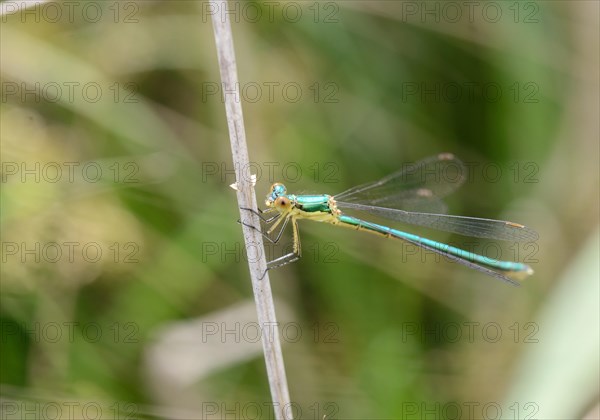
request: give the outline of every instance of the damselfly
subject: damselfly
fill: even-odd
[[[443,214],[446,208],[440,198],[453,191],[465,181],[466,168],[453,154],[446,153],[425,159],[377,181],[355,187],[335,196],[325,194],[311,195],[289,194],[283,184],[275,182],[266,198],[266,209],[257,214],[269,227],[264,236],[273,243],[278,243],[287,225],[291,220],[293,236],[293,251],[268,263],[267,270],[297,261],[301,256],[301,245],[298,232],[297,220],[305,219],[347,227],[405,241],[423,249],[439,254],[459,263],[517,286],[521,280],[534,273],[532,269],[524,263],[497,260],[447,244],[348,215],[345,211],[366,213],[390,220],[468,236],[509,241],[534,241],[539,237],[535,231],[518,223],[495,220]],[[270,213],[277,213],[271,217],[262,216]],[[279,228],[278,232],[273,239],[271,235]]]

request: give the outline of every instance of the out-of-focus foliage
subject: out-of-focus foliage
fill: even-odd
[[[594,269],[567,269],[598,225],[598,4],[594,2],[495,2],[473,5],[439,2],[350,1],[231,3],[231,13],[247,135],[259,203],[272,182],[284,181],[290,191],[334,194],[397,170],[402,165],[439,152],[453,152],[468,164],[469,178],[461,190],[447,200],[451,213],[519,221],[538,230],[541,239],[533,244],[494,244],[434,233],[433,237],[507,259],[526,260],[537,272],[520,288],[513,288],[466,268],[368,234],[305,222],[300,226],[304,255],[301,261],[270,274],[281,326],[288,380],[296,415],[306,418],[419,418],[429,411],[452,419],[457,411],[491,417],[499,406],[507,419],[545,411],[536,379],[570,383],[553,401],[570,401],[584,380],[567,369],[571,350],[585,342],[578,371],[598,372],[597,309],[597,282],[571,277],[593,275]],[[200,1],[84,2],[46,3],[20,12],[5,4],[0,30],[2,203],[1,333],[0,376],[3,418],[20,418],[25,404],[41,416],[60,401],[64,418],[95,417],[89,409],[100,409],[102,417],[271,418],[269,389],[252,307],[253,299],[234,192],[228,187],[234,179],[210,15],[225,12]],[[552,293],[572,283],[580,287],[578,296],[595,293],[590,319],[578,316],[579,302]],[[525,356],[537,347],[549,349],[565,339],[563,354],[550,353],[545,374]],[[556,313],[571,334],[558,337],[540,314]],[[568,414],[582,416],[586,400]],[[283,251],[269,248],[269,258]],[[77,414],[67,417],[69,403]]]

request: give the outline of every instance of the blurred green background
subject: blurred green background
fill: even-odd
[[[249,150],[259,204],[272,183],[280,180],[297,193],[335,193],[389,174],[407,163],[442,152],[452,152],[469,165],[469,180],[447,202],[453,214],[513,220],[535,228],[541,236],[537,243],[484,248],[529,263],[537,273],[517,289],[459,265],[420,254],[411,255],[401,244],[366,234],[307,222],[300,225],[304,256],[299,262],[271,272],[293,410],[300,418],[579,418],[594,411],[599,392],[598,293],[598,50],[598,3],[581,1],[464,3],[383,1],[293,2],[232,3],[230,8]],[[272,418],[269,392],[235,196],[233,170],[211,19],[225,12],[201,1],[75,2],[41,4],[21,11],[22,2],[1,3],[1,80],[2,240],[0,392],[4,418],[155,418]],[[435,233],[432,237],[481,250],[485,242]],[[270,259],[282,250],[268,248]]]

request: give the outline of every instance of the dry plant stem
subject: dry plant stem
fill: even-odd
[[[246,226],[261,226],[257,216],[248,211],[240,211],[240,216],[248,259],[259,323],[262,328],[262,343],[276,419],[290,418],[290,400],[279,335],[269,277],[266,272],[266,262],[262,236],[259,232]],[[218,59],[225,98],[225,103],[233,160],[236,174],[238,207],[257,209],[255,193],[250,181],[249,160],[238,85],[237,72],[229,14],[217,12],[227,9],[227,0],[211,0],[212,16]],[[254,254],[258,258],[251,258]]]

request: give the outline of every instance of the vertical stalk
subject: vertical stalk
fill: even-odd
[[[260,226],[260,222],[257,216],[248,211],[240,210],[240,216],[248,259],[259,324],[263,328],[262,341],[265,360],[272,399],[276,419],[291,419],[291,408],[288,388],[269,277],[266,272],[266,262],[262,236],[259,232],[245,225]],[[257,209],[256,199],[250,176],[248,152],[242,111],[231,27],[228,13],[222,13],[228,6],[227,0],[211,0],[210,4],[223,92],[225,96],[225,106],[237,186],[238,207]],[[258,254],[252,250],[261,250]],[[250,258],[253,254],[257,258]]]

